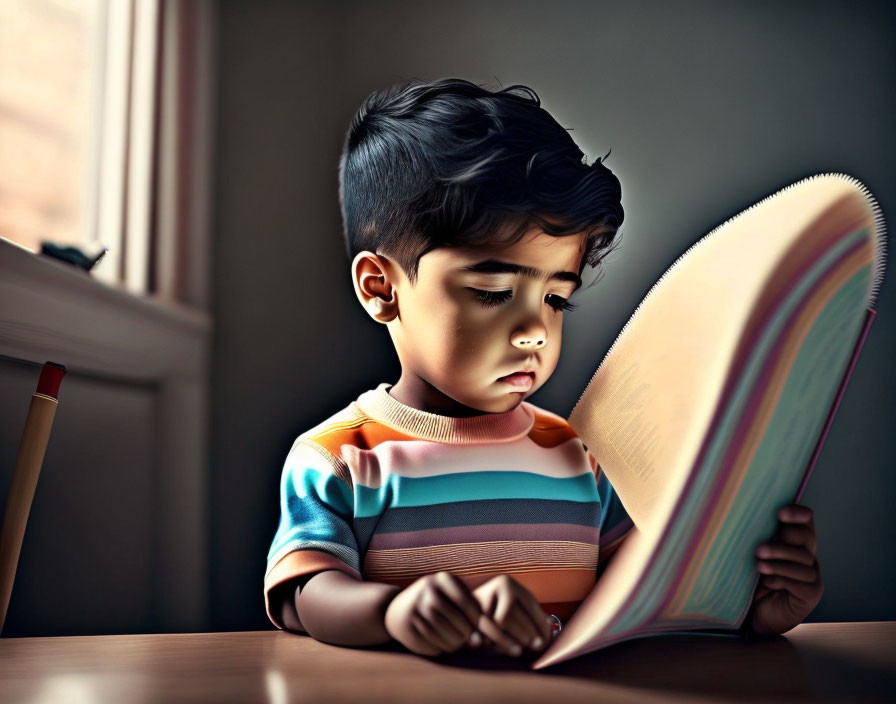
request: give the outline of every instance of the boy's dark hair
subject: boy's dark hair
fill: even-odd
[[[556,237],[586,231],[586,250],[579,274],[586,262],[595,268],[610,250],[624,217],[619,179],[598,158],[591,166],[571,137],[542,106],[534,90],[519,84],[494,92],[462,79],[447,78],[428,83],[417,79],[368,95],[350,123],[339,164],[339,195],[346,245],[350,260],[363,250],[387,254],[399,263],[414,285],[419,259],[434,248],[518,242],[533,225]]]

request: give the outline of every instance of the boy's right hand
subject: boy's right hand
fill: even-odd
[[[502,638],[498,639],[492,637],[492,632],[483,632],[484,638],[474,639],[502,654],[516,656],[520,655],[527,649],[537,652],[542,651],[552,639],[551,618],[543,611],[534,595],[516,580],[507,575],[498,575],[473,590],[473,594],[482,609],[484,619],[489,623],[496,625],[500,630]]]
[[[513,647],[513,641],[483,613],[478,601],[460,579],[447,572],[438,572],[420,578],[398,593],[389,604],[385,613],[384,624],[389,635],[417,654],[431,656],[457,651],[466,645],[472,633],[478,629],[508,649]]]

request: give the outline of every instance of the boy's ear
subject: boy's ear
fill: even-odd
[[[356,294],[361,304],[371,317],[378,322],[387,323],[398,316],[398,306],[395,275],[396,265],[383,255],[367,251],[357,253],[351,265],[352,280]]]

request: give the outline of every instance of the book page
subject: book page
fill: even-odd
[[[665,603],[663,575],[676,563],[667,559],[692,539],[686,527],[700,524],[692,496],[685,497],[692,505],[682,517],[672,515],[691,476],[716,416],[721,413],[731,384],[735,384],[745,370],[741,362],[755,354],[756,337],[785,293],[798,283],[821,254],[847,244],[839,241],[849,233],[868,235],[873,218],[870,207],[852,183],[840,178],[816,178],[747,211],[695,245],[658,282],[625,327],[568,419],[596,458],[637,527],[621,547],[595,587],[558,638],[533,667],[542,667],[650,630],[650,612],[641,606]],[[723,492],[721,512],[728,513],[732,496]],[[651,596],[644,593],[644,578],[652,572]],[[659,560],[667,565],[661,569],[647,569]],[[687,612],[675,619],[688,624]],[[683,594],[693,585],[685,579]],[[868,250],[856,255],[868,260]]]
[[[570,415],[570,423],[595,456],[639,530],[656,536],[663,528],[692,469],[738,354],[744,354],[743,335],[756,320],[761,307],[771,305],[777,293],[792,280],[809,250],[804,240],[833,242],[842,228],[868,217],[869,209],[852,184],[840,178],[819,178],[775,195],[771,200],[745,212],[693,246],[655,285],[628,323]]]

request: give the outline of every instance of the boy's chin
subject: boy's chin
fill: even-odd
[[[502,394],[496,398],[483,403],[480,407],[484,413],[504,413],[512,411],[520,405],[530,393],[526,392],[507,392]]]
[[[509,390],[506,384],[498,383],[494,387],[474,390],[468,388],[465,393],[457,389],[442,388],[442,393],[468,408],[483,414],[496,414],[510,412],[517,408],[535,389],[516,391]]]

